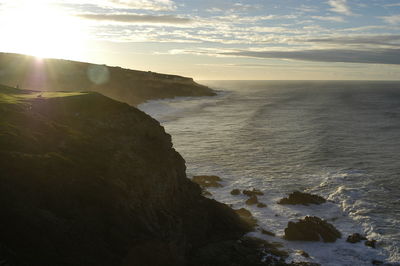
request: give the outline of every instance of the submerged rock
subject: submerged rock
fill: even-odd
[[[375,265],[380,265],[384,264],[384,262],[379,260],[372,260],[372,264]]]
[[[261,202],[257,204],[258,209],[259,208],[263,208],[267,207],[267,205],[263,203],[261,203]]]
[[[365,241],[365,245],[373,248],[376,248],[376,242],[378,241],[371,239],[373,240],[369,240]]]
[[[288,226],[285,230],[284,238],[288,240],[316,241],[320,241],[321,239],[325,242],[334,242],[341,237],[341,233],[331,224],[319,218],[314,216],[315,217],[306,216],[305,218],[296,222],[289,222]]]
[[[355,233],[347,237],[346,241],[350,243],[357,243],[362,241],[363,240],[367,240],[367,238],[358,233]]]
[[[308,253],[303,250],[300,250],[299,253],[300,255],[306,258],[309,258],[310,256]]]
[[[320,196],[312,194],[296,191],[292,193],[286,198],[284,198],[278,201],[278,204],[290,204],[294,205],[299,204],[305,205],[312,204],[321,204],[327,202],[325,201],[327,200]]]
[[[254,195],[252,196],[247,200],[244,202],[248,205],[254,205],[259,203],[258,200],[257,196]]]
[[[216,188],[218,187],[222,187],[222,185],[218,182],[223,180],[220,177],[216,176],[211,176],[203,175],[201,176],[193,176],[192,181],[204,188],[212,187]]]
[[[257,189],[252,188],[254,189],[250,190],[243,190],[242,194],[243,193],[245,195],[250,197],[255,196],[260,196],[264,195],[264,193]]]
[[[234,189],[229,193],[232,195],[239,195],[240,194],[240,190],[238,189]]]

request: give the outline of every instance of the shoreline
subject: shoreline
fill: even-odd
[[[232,187],[232,182],[234,185],[234,177],[229,177],[230,173],[226,178],[227,173],[224,173],[223,169],[218,169],[221,171],[200,171],[188,172],[188,175],[215,175],[221,176],[223,180],[224,186],[223,188],[211,188],[210,191],[214,198],[218,200],[228,204],[232,204],[236,208],[240,208],[241,204],[237,205],[238,201],[230,199],[228,200],[226,199],[230,197],[229,192],[233,189],[239,187]],[[358,248],[349,244],[345,242],[346,234],[350,234],[358,232],[362,233],[363,232],[361,228],[357,229],[357,225],[352,231],[345,230],[345,234],[342,239],[338,247],[343,244],[344,246],[351,245],[347,247],[355,248],[356,251]],[[340,202],[337,202],[337,199],[335,199],[335,204],[330,207],[327,206],[328,209],[333,207],[337,209],[337,215],[342,216],[345,212],[340,207]],[[382,256],[377,254],[374,259],[381,260],[385,260],[389,259],[389,254]],[[273,199],[267,199],[267,205],[273,207],[278,198]],[[162,122],[162,123],[167,125],[167,132],[169,124],[174,124],[172,120],[167,120]],[[357,222],[347,214],[346,214],[349,220],[350,224],[345,226],[351,226],[349,225]],[[319,207],[311,212],[315,212],[319,208],[321,213],[324,213],[326,211],[324,207]],[[269,241],[276,241],[276,239],[269,237],[261,236],[265,239]],[[305,208],[300,208],[301,212],[310,213],[309,209]],[[296,249],[296,245],[284,243],[292,249]],[[207,105],[206,107],[209,113],[210,109],[215,104]],[[251,189],[251,186],[243,186],[239,189]],[[272,217],[268,218],[269,216],[262,219],[277,219],[277,217]],[[269,194],[268,189],[263,190],[267,195]],[[251,234],[251,236],[259,236],[262,234]],[[315,246],[310,243],[305,243],[304,245]],[[384,265],[396,265],[398,264],[388,263]],[[179,117],[184,118],[183,112]],[[174,138],[174,133],[170,132],[173,138]],[[362,248],[367,252],[370,250]],[[256,209],[256,213],[261,212]],[[291,219],[286,219],[286,224],[289,220]],[[316,244],[315,248],[318,248],[318,244]],[[323,256],[323,253],[318,255],[319,256]],[[284,195],[281,192],[280,197]],[[332,249],[336,249],[336,247],[331,247]],[[272,208],[277,211],[276,207]],[[330,248],[326,249],[327,253]],[[331,219],[335,219],[334,215]],[[281,226],[282,230],[283,230],[284,226]],[[172,102],[167,100],[170,104]],[[190,171],[190,164],[188,168]],[[186,99],[180,99],[183,101]],[[158,102],[161,104],[164,102]],[[182,124],[182,122],[176,124]],[[177,126],[173,126],[174,129]],[[300,218],[305,216],[299,216]],[[374,252],[378,250],[373,250]],[[312,260],[308,262],[313,262]],[[334,261],[333,263],[332,265],[334,265]],[[179,152],[179,145],[178,150]],[[282,218],[283,216],[279,217]],[[217,197],[214,196],[217,195]],[[188,112],[191,113],[193,112]],[[176,140],[175,143],[176,145]],[[259,188],[261,187],[256,187]],[[331,204],[333,203],[328,203]]]
[[[0,208],[5,217],[0,232],[0,262],[10,266],[33,265],[138,265],[161,266],[167,265],[188,266],[216,265],[229,266],[234,263],[241,266],[258,265],[268,247],[265,242],[242,236],[251,229],[233,210],[226,205],[202,196],[200,187],[187,178],[185,161],[172,147],[171,138],[157,121],[135,108],[113,100],[97,93],[41,93],[0,86],[0,126],[3,133],[0,137]],[[266,261],[279,265],[285,265],[280,258],[271,257]]]

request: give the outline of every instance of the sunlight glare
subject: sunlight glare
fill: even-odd
[[[0,6],[0,32],[2,39],[0,45],[0,49],[4,51],[27,54],[42,57],[51,57],[69,59],[79,59],[84,50],[85,40],[85,32],[78,19],[63,12],[55,5],[46,0],[31,1],[27,0],[9,0]]]

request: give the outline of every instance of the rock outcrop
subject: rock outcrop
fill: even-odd
[[[368,247],[376,248],[376,245],[377,241],[373,239],[372,240],[368,240],[364,242],[365,246],[370,246]]]
[[[240,190],[238,189],[234,189],[229,193],[232,195],[240,195]]]
[[[195,258],[201,258],[198,251],[225,241],[235,241],[250,229],[233,210],[223,204],[201,196],[201,188],[186,177],[184,160],[172,147],[171,139],[158,122],[136,108],[110,99],[97,93],[63,93],[26,91],[0,86],[0,209],[1,213],[0,240],[0,258],[5,260],[11,265],[142,265],[186,265],[199,265]]]
[[[241,208],[234,211],[239,215],[241,219],[247,223],[251,228],[253,228],[257,225],[257,221],[254,217],[250,211],[244,208]]]
[[[34,57],[24,55],[4,53],[0,53],[0,84],[7,85],[12,87],[17,86],[24,89],[48,91],[95,91],[112,98],[132,105],[136,105],[148,100],[156,99],[171,98],[179,96],[211,96],[216,94],[207,87],[194,82],[193,79],[174,75],[161,74],[152,72],[139,71],[108,66],[56,59],[44,59],[40,60]]]
[[[250,205],[254,205],[259,203],[257,196],[252,196],[244,202],[246,203],[244,204]]]
[[[306,216],[305,218],[296,222],[289,222],[287,228],[285,228],[285,233],[284,238],[288,240],[316,241],[322,240],[325,242],[334,242],[341,237],[341,233],[331,224],[319,218],[314,216],[315,217]]]
[[[354,234],[348,236],[346,240],[346,242],[353,243],[357,243],[363,241],[361,240],[366,240],[368,239],[364,236],[358,233],[354,233]]]
[[[299,204],[305,205],[312,204],[321,204],[326,202],[326,200],[322,197],[317,195],[296,191],[292,193],[286,198],[284,198],[279,201],[278,200],[278,204],[290,204],[294,205]]]

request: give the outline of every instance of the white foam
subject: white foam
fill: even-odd
[[[372,180],[365,171],[354,169],[337,169],[333,166],[325,169],[313,169],[312,173],[300,173],[307,165],[303,162],[289,165],[284,163],[287,156],[295,156],[296,152],[283,154],[279,147],[295,142],[298,135],[294,135],[293,139],[277,143],[274,150],[267,149],[268,141],[272,141],[265,132],[279,128],[280,124],[258,124],[253,127],[258,132],[247,132],[244,127],[252,123],[254,116],[261,115],[257,105],[253,106],[253,101],[257,100],[257,96],[245,95],[254,92],[250,91],[235,91],[230,94],[221,94],[217,97],[187,98],[153,101],[140,105],[140,109],[156,118],[165,126],[168,133],[172,134],[174,145],[186,160],[188,176],[206,174],[222,176],[224,187],[209,189],[215,199],[230,205],[236,209],[244,207],[250,210],[257,219],[261,228],[276,233],[276,237],[262,235],[259,231],[252,234],[272,242],[281,242],[290,254],[289,260],[318,262],[323,265],[370,265],[373,259],[389,262],[400,262],[399,248],[395,243],[399,243],[399,229],[394,230],[392,235],[381,228],[382,224],[399,224],[400,229],[400,221],[385,221],[385,216],[371,218],[369,211],[376,208],[373,202],[365,199],[362,189],[382,189],[364,184],[364,180]],[[282,238],[287,222],[302,218],[307,215],[317,216],[327,220],[342,232],[342,238],[334,243],[287,241]],[[328,199],[328,203],[317,206],[289,206],[276,204],[278,200],[294,189],[304,189],[308,192],[318,194]],[[258,188],[266,194],[258,199],[267,204],[267,208],[259,208],[245,205],[246,195],[232,196],[229,191],[236,188],[241,189]],[[361,233],[378,241],[378,249],[373,249],[361,243],[351,244],[346,242],[346,237],[353,233]],[[297,250],[303,250],[310,254],[310,259],[300,256]],[[265,138],[260,142],[253,134]],[[310,134],[308,128],[301,134]],[[262,98],[263,107],[267,100]],[[281,131],[270,131],[274,134]],[[306,146],[304,153],[308,152]],[[242,101],[248,101],[247,105]],[[273,156],[278,157],[271,160]]]
[[[363,243],[351,244],[345,241],[348,235],[356,232],[363,233],[363,228],[356,223],[335,203],[330,202],[320,205],[299,206],[285,205],[280,205],[275,202],[286,195],[269,194],[268,188],[263,188],[254,184],[250,187],[255,187],[262,190],[265,194],[264,196],[259,196],[259,201],[267,204],[268,208],[259,208],[255,206],[248,206],[244,203],[248,196],[242,195],[234,196],[229,193],[233,188],[249,189],[249,186],[238,187],[236,182],[232,184],[225,180],[223,188],[215,188],[209,189],[215,199],[230,205],[235,209],[245,208],[251,211],[253,215],[258,221],[259,229],[264,229],[275,233],[277,237],[268,236],[261,234],[259,230],[249,234],[269,241],[281,243],[285,246],[283,249],[289,252],[290,256],[287,261],[309,261],[331,266],[336,265],[369,265],[372,260],[383,260],[387,259],[387,255],[385,251],[381,249],[373,249],[364,245]],[[320,217],[333,224],[342,234],[342,238],[333,243],[312,242],[304,241],[287,241],[283,239],[284,231],[287,225],[288,221],[295,221],[308,215]],[[308,259],[299,255],[298,250],[302,250],[308,253],[311,257]]]
[[[192,97],[176,97],[171,99],[151,100],[141,104],[138,107],[139,109],[148,114],[157,120],[161,123],[176,119],[183,116],[193,112],[197,111],[206,107],[207,106],[211,106],[217,104],[221,97],[222,97],[228,93],[222,91],[218,91],[216,96]]]

